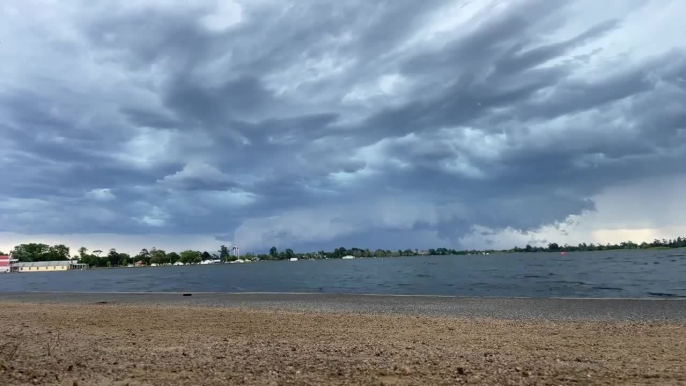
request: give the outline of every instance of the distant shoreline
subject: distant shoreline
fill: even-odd
[[[637,244],[630,241],[612,245],[581,244],[574,246],[550,243],[548,247],[533,247],[529,244],[524,248],[517,247],[507,250],[461,250],[442,248],[423,250],[416,249],[394,250],[350,248],[338,248],[332,252],[323,251],[302,253],[287,249],[280,252],[274,247],[266,254],[247,253],[239,256],[237,247],[234,255],[229,254],[228,249],[222,245],[221,256],[204,252],[189,250],[179,253],[153,249],[144,249],[137,255],[133,256],[127,253],[119,253],[113,247],[107,255],[93,254],[88,254],[83,247],[78,250],[81,255],[70,258],[69,248],[63,245],[50,246],[37,243],[17,245],[12,252],[12,257],[23,263],[51,261],[75,261],[93,267],[105,268],[130,267],[127,263],[164,266],[168,263],[175,266],[177,262],[182,262],[186,265],[195,265],[207,261],[223,263],[246,263],[262,261],[338,260],[366,258],[378,258],[450,256],[473,256],[541,253],[562,254],[581,252],[640,251],[654,251],[677,250],[686,248],[686,238],[679,238],[672,240],[656,240],[652,243]],[[6,260],[9,256],[2,255]]]
[[[562,253],[566,254],[589,253],[612,252],[637,252],[655,250],[655,251],[678,250],[682,249],[686,250],[686,247],[649,247],[651,248],[629,249],[612,249],[600,250],[578,251],[496,251],[485,253],[472,253],[462,254],[442,255],[438,254],[434,255],[407,255],[397,256],[399,255],[377,257],[371,256],[354,257],[355,260],[362,259],[385,259],[423,257],[456,256],[454,257],[471,256],[477,257],[486,256],[493,256],[516,254],[558,254]],[[244,260],[242,262],[228,261],[223,261],[211,264],[190,263],[181,265],[179,264],[171,264],[167,263],[155,265],[123,266],[113,266],[109,267],[101,266],[91,266],[87,270],[105,270],[131,268],[148,268],[167,267],[208,266],[230,264],[247,264],[261,262],[292,262],[309,261],[332,260],[345,260],[347,259],[331,257],[332,258],[304,258],[293,261],[282,259]],[[56,261],[75,261],[73,260],[53,260]]]

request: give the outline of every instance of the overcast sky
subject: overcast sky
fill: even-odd
[[[685,0],[365,1],[313,1],[3,0],[0,11],[0,251],[27,240],[135,252],[141,248],[216,250],[221,243],[259,252],[274,246],[302,251],[343,246],[392,249],[440,247],[469,248],[507,248],[527,244],[635,241],[686,235],[686,30],[683,26]]]

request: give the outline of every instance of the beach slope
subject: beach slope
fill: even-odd
[[[481,316],[425,315],[420,312],[356,312],[332,309],[308,310],[295,307],[252,307],[250,302],[229,306],[182,304],[170,302],[130,302],[98,300],[94,302],[73,301],[8,300],[4,295],[0,301],[0,323],[3,327],[0,343],[0,384],[119,385],[233,384],[262,385],[300,384],[305,385],[329,384],[410,385],[441,384],[683,384],[686,380],[686,325],[680,320],[562,320],[494,318]]]

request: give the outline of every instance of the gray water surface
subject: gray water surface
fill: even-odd
[[[99,292],[287,292],[475,296],[520,297],[570,297],[675,298],[686,297],[686,249],[658,251],[619,251],[567,253],[563,256],[556,253],[538,253],[467,256],[427,256],[342,260],[260,262],[244,264],[105,269],[80,271],[10,274],[0,275],[0,292],[48,291]]]

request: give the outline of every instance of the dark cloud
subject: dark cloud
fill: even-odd
[[[5,153],[0,158],[0,231],[24,233],[203,234],[257,250],[273,245],[314,248],[356,245],[361,247],[404,248],[459,244],[471,232],[492,244],[500,231],[530,232],[597,209],[591,198],[619,184],[654,176],[669,178],[683,172],[686,150],[686,52],[682,42],[668,37],[653,47],[632,42],[662,5],[623,3],[606,10],[590,1],[424,1],[255,3],[207,1],[171,6],[156,1],[65,4],[42,8],[34,19],[20,17],[31,10],[31,4],[11,0],[3,32],[2,56],[10,58],[0,80],[0,138]]]

